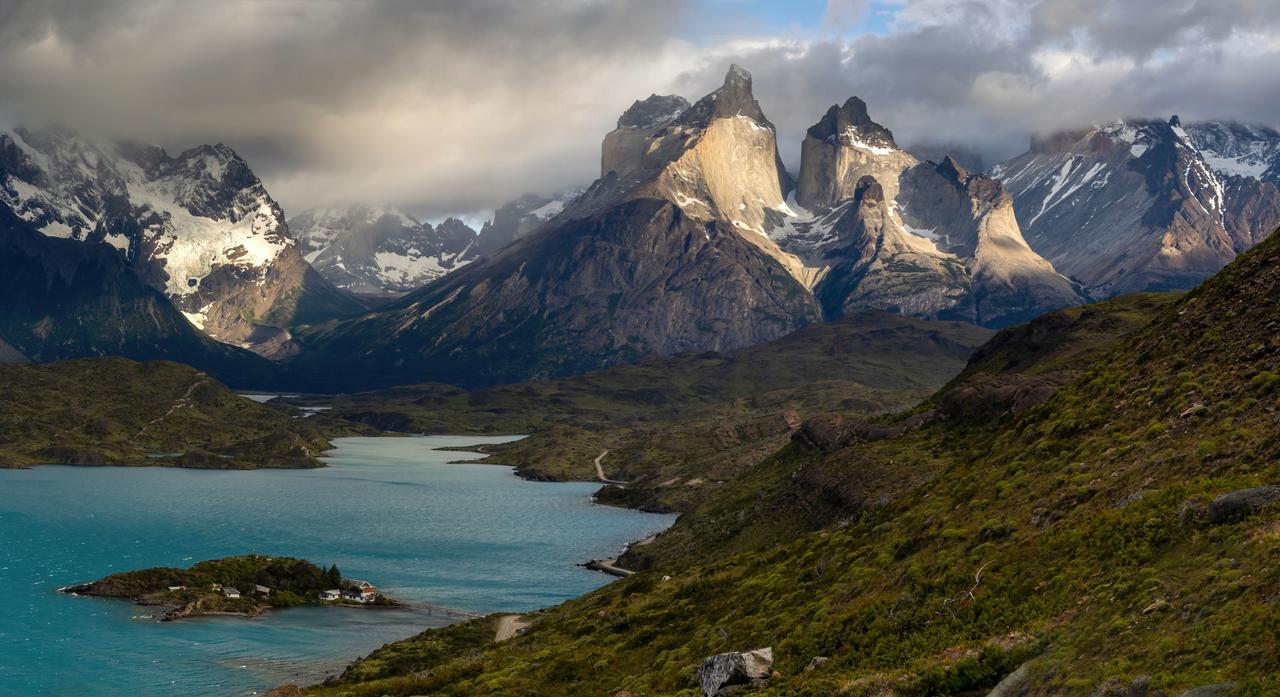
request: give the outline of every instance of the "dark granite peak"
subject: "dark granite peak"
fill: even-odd
[[[968,178],[969,174],[967,170],[963,167],[951,156],[949,154],[943,158],[942,162],[937,165],[936,170],[945,177],[954,181],[961,182]]]
[[[715,119],[742,116],[750,118],[758,123],[771,129],[773,125],[765,116],[759,104],[753,96],[751,75],[748,71],[735,64],[730,66],[722,86],[702,98],[680,116],[679,122],[686,125],[705,126]]]
[[[678,117],[691,106],[686,99],[677,95],[662,95],[652,94],[645,99],[635,101],[619,118],[617,122],[617,128],[655,128],[670,122]]]
[[[855,131],[862,141],[878,147],[897,147],[892,132],[870,118],[866,103],[857,96],[852,96],[842,105],[832,105],[821,119],[807,130],[808,136],[821,140],[835,140]]]

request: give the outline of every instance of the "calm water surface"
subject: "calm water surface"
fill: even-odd
[[[222,472],[151,468],[85,468],[54,466],[0,473],[0,695],[251,695],[287,681],[313,682],[341,669],[350,660],[383,644],[450,621],[420,610],[298,608],[253,619],[212,618],[161,624],[146,616],[152,611],[125,601],[69,597],[54,592],[57,587],[121,571],[161,565],[186,566],[201,560],[250,552],[303,557],[323,565],[337,563],[345,575],[368,579],[394,597],[480,612],[529,610],[563,601],[603,585],[609,578],[574,566],[587,559],[611,556],[627,543],[668,527],[674,518],[593,505],[589,497],[598,487],[588,483],[534,483],[518,479],[505,467],[446,464],[465,455],[433,448],[503,442],[504,438],[434,436],[406,438],[341,438],[323,470]]]

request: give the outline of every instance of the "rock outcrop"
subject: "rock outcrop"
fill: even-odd
[[[773,662],[773,653],[770,647],[745,652],[732,652],[714,655],[704,659],[698,669],[697,677],[703,697],[715,697],[726,687],[750,683],[753,680],[766,679],[770,674]]]
[[[682,97],[674,95],[658,95],[654,94],[644,100],[637,100],[618,120],[616,129],[606,135],[602,147],[601,177],[607,177],[611,171],[618,177],[624,177],[642,163],[651,138],[661,129],[674,121],[690,107],[689,102]]]
[[[1031,676],[1028,664],[1025,663],[1007,675],[988,693],[986,697],[1021,697],[1029,691],[1031,680]]]
[[[1228,523],[1244,517],[1256,511],[1280,502],[1280,486],[1263,486],[1234,491],[1220,496],[1211,502],[1208,509],[1210,522],[1217,524]]]

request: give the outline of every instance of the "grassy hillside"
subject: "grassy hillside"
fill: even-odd
[[[378,651],[377,660],[396,669],[365,676],[356,665],[343,681],[309,690],[318,695],[394,695],[697,694],[693,673],[705,655],[772,646],[776,673],[752,695],[980,695],[1018,668],[1016,695],[1178,695],[1197,686],[1230,683],[1232,688],[1208,694],[1272,695],[1280,691],[1280,531],[1278,490],[1239,491],[1280,482],[1280,236],[1273,236],[1198,289],[1171,303],[1147,296],[1071,312],[1039,325],[1004,332],[979,353],[969,370],[918,411],[870,422],[832,415],[808,421],[791,444],[753,467],[736,492],[724,491],[706,506],[722,516],[687,515],[668,535],[693,541],[687,552],[653,560],[654,568],[547,611],[523,636],[500,644],[457,641],[461,628],[426,634]],[[446,652],[414,653],[431,641],[449,646]],[[818,656],[830,659],[812,671],[804,669]]]
[[[424,385],[339,397],[329,415],[390,429],[429,433],[530,433],[526,440],[491,448],[489,461],[517,466],[523,476],[542,479],[597,479],[593,460],[608,448],[602,464],[608,478],[631,482],[625,490],[612,488],[603,495],[612,501],[650,508],[687,510],[721,483],[738,477],[744,465],[756,462],[781,447],[803,414],[825,409],[875,414],[914,405],[956,374],[975,347],[991,336],[991,331],[962,323],[921,321],[883,313],[866,313],[835,323],[810,326],[778,341],[728,354],[706,353],[647,359],[641,363],[568,378],[467,391],[443,385]],[[304,405],[308,399],[287,400]]]
[[[83,464],[162,465],[224,469],[262,467],[319,467],[315,456],[329,446],[326,436],[314,421],[291,418],[290,414],[240,397],[204,373],[180,364],[161,361],[141,363],[122,358],[89,358],[50,364],[0,364],[0,467],[58,463]]]

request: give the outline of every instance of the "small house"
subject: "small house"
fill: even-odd
[[[254,591],[257,595],[265,597],[271,595],[271,588],[264,586],[255,584]]]
[[[179,586],[168,586],[168,591],[173,592],[179,591],[186,590],[186,586],[177,585]]]
[[[241,595],[238,589],[231,587],[223,588],[222,592],[225,597],[229,599],[237,599],[241,597]]]
[[[335,601],[341,598],[341,592],[337,588],[332,590],[324,590],[320,592],[319,599],[323,601]]]

